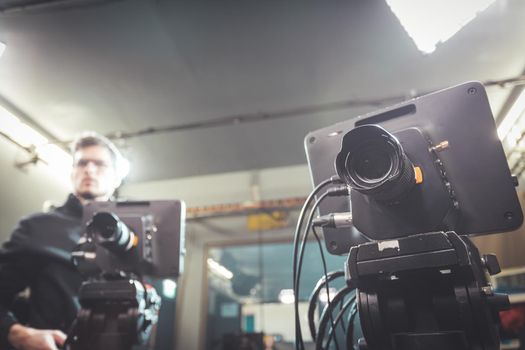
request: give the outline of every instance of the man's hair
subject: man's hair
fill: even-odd
[[[109,151],[112,161],[114,167],[116,168],[122,158],[121,154],[117,147],[107,138],[101,135],[94,132],[83,132],[72,144],[71,151],[73,158],[77,151],[81,150],[81,149],[93,146],[100,146],[105,148]]]

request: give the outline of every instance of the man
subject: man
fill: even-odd
[[[71,175],[73,190],[64,205],[46,213],[35,214],[21,220],[0,251],[0,350],[12,347],[18,350],[55,350],[65,342],[67,330],[76,316],[79,306],[76,294],[82,280],[80,275],[70,261],[70,254],[82,233],[81,221],[83,205],[90,201],[104,201],[110,199],[121,180],[117,170],[120,154],[114,145],[107,139],[95,134],[86,134],[75,142],[73,149],[73,167]],[[29,304],[24,313],[17,309],[16,295],[29,288]],[[15,315],[16,311],[22,316],[19,320]]]

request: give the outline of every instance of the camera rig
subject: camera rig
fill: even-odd
[[[81,308],[68,336],[65,347],[73,350],[104,349],[127,350],[136,345],[144,344],[148,339],[153,325],[157,322],[161,299],[153,287],[146,283],[148,278],[177,278],[182,271],[184,251],[184,222],[185,210],[184,203],[180,201],[142,201],[140,202],[92,202],[85,207],[83,220],[86,230],[72,254],[73,263],[87,279],[82,285],[79,291],[79,300]]]
[[[347,349],[395,350],[438,349],[468,350],[486,350],[499,349],[498,312],[509,305],[507,296],[493,293],[487,274],[497,274],[500,269],[495,255],[481,255],[467,236],[509,231],[520,227],[524,219],[515,189],[517,181],[510,173],[483,85],[470,82],[412,100],[310,133],[304,141],[317,198],[306,225],[303,243],[311,225],[318,239],[315,227],[322,227],[327,250],[333,254],[348,254],[344,272],[346,287],[337,292],[321,315],[317,332],[312,318],[309,326],[317,349],[329,348],[332,340],[339,350],[338,341],[344,338]],[[300,268],[294,255],[294,288],[298,296]],[[313,195],[305,204],[296,232],[298,238],[304,213],[314,199]],[[329,276],[326,271],[313,295],[322,287],[328,288]],[[296,328],[296,349],[304,349],[300,328]],[[349,318],[345,333],[336,330],[346,313]],[[360,321],[361,335],[353,325],[357,315]],[[313,220],[317,206],[321,216]],[[337,304],[341,305],[337,316],[333,317]],[[325,193],[319,194],[326,186],[332,186]]]

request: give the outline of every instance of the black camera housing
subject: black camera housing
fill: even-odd
[[[341,150],[344,137],[351,129],[366,125],[377,125],[396,137],[414,165],[422,167],[424,181],[397,203],[385,203],[353,190],[349,198],[327,198],[320,206],[320,214],[352,211],[355,229],[340,229],[324,228],[324,235],[327,248],[332,254],[345,254],[354,246],[368,240],[386,240],[421,233],[445,230],[452,230],[461,235],[475,235],[509,231],[519,228],[524,220],[515,189],[516,181],[511,175],[501,143],[497,135],[495,123],[484,88],[479,82],[470,82],[404,102],[380,111],[371,113],[309,133],[305,139],[305,146],[314,186],[336,174],[334,161]]]
[[[81,272],[89,276],[96,277],[102,274],[107,275],[124,275],[141,277],[145,276],[159,278],[176,278],[182,273],[185,250],[184,245],[185,203],[181,201],[127,201],[123,202],[91,202],[84,207],[83,222],[86,231],[73,255],[73,260]]]

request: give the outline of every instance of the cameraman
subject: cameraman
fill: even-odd
[[[33,214],[22,219],[15,228],[10,238],[0,249],[0,349],[13,348],[20,350],[52,350],[62,346],[66,338],[65,334],[76,316],[79,309],[77,294],[82,278],[70,261],[71,252],[83,231],[81,224],[83,205],[90,201],[105,201],[110,199],[121,180],[117,170],[117,164],[121,156],[116,147],[108,139],[93,133],[88,133],[79,138],[72,147],[73,165],[71,176],[73,192],[67,199],[64,205],[46,213]],[[19,294],[29,288],[28,301],[20,307]]]

